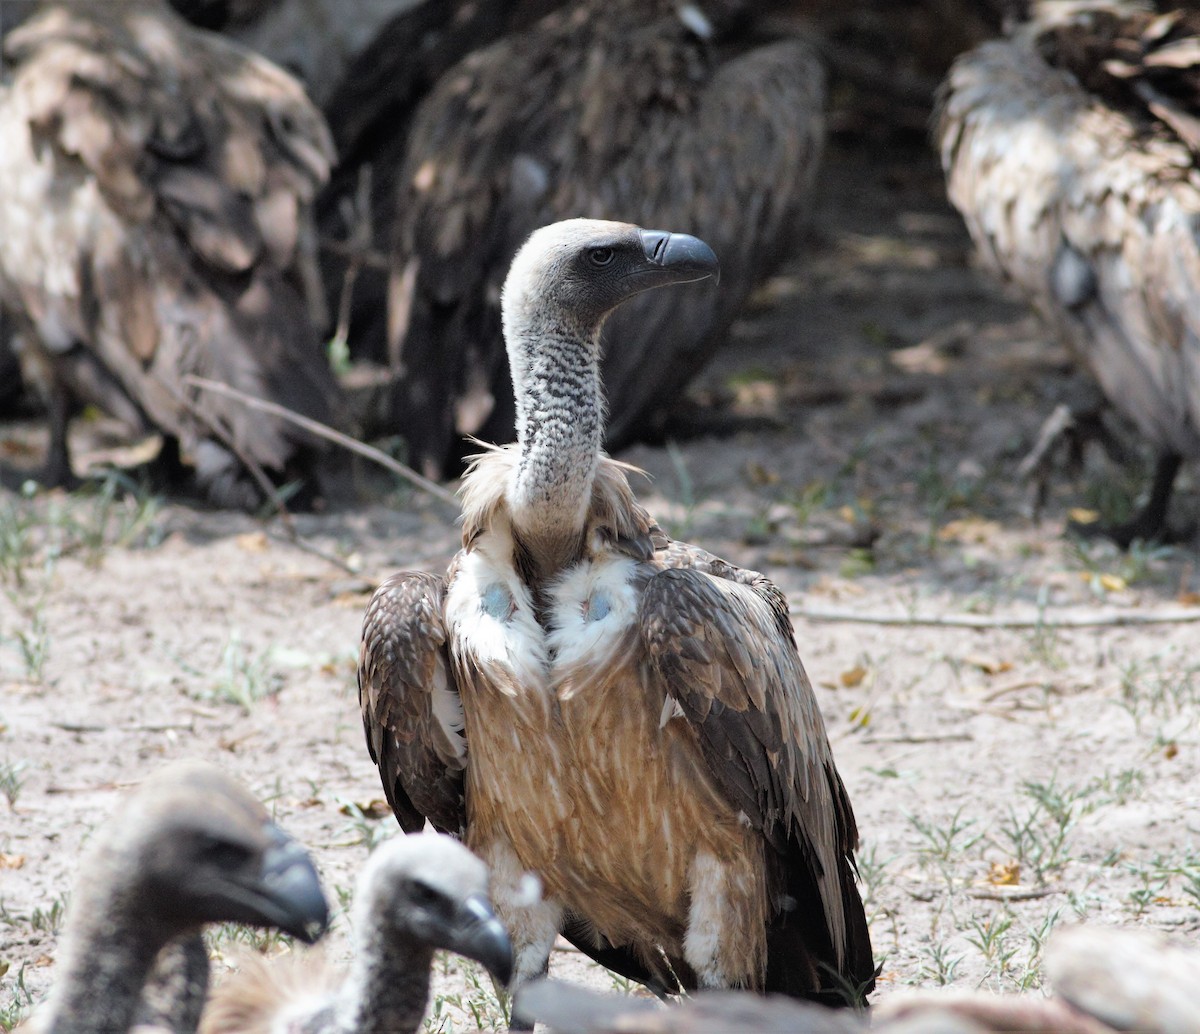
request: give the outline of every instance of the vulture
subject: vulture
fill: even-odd
[[[320,1034],[411,1034],[419,1029],[427,1004],[434,950],[447,949],[482,963],[500,984],[509,982],[513,958],[508,934],[495,916],[487,896],[488,868],[457,841],[435,833],[395,837],[375,850],[358,878],[353,919],[355,940],[352,970],[340,987],[328,968],[314,967],[309,959],[292,957],[270,961],[255,955],[217,990],[204,1016],[202,1034],[267,1034],[283,1030]]]
[[[390,430],[406,438],[409,461],[429,475],[460,473],[466,434],[494,443],[509,441],[516,427],[501,326],[500,287],[518,246],[538,226],[573,216],[633,219],[645,225],[692,225],[722,252],[727,287],[719,296],[691,291],[634,301],[612,321],[611,337],[623,343],[604,360],[608,399],[607,445],[614,450],[655,432],[661,416],[721,343],[752,288],[802,231],[824,137],[824,76],[814,50],[798,38],[763,39],[757,5],[744,0],[579,0],[474,51],[444,72],[413,113],[402,146],[346,110],[357,131],[345,152],[371,170],[376,190],[389,190],[389,201],[375,217],[390,241],[385,352],[394,376]],[[365,290],[356,307],[367,321],[383,310],[382,299]],[[388,135],[403,124],[390,105],[378,124]],[[323,236],[347,236],[349,228],[323,223]],[[374,333],[360,318],[350,340]],[[342,183],[351,184],[354,166],[342,162]],[[361,66],[347,74],[350,82],[372,74]]]
[[[414,832],[425,823],[460,837],[490,865],[497,912],[513,934],[516,985],[544,972],[555,936],[561,933],[603,964],[662,993],[695,988],[742,988],[844,1004],[873,988],[874,962],[853,860],[858,831],[813,692],[798,655],[785,597],[764,575],[736,567],[694,546],[669,540],[631,493],[629,466],[605,456],[600,331],[608,313],[643,291],[717,276],[718,263],[709,245],[690,235],[641,229],[627,223],[574,218],[536,230],[517,254],[503,289],[504,329],[516,398],[517,442],[477,455],[463,482],[462,547],[443,576],[420,572],[393,574],[375,593],[364,618],[358,690],[368,747],[400,826]],[[526,884],[531,871],[545,892],[532,903]]]
[[[984,265],[1013,285],[1041,313],[1116,408],[1131,420],[1159,454],[1154,483],[1145,507],[1128,524],[1107,530],[1119,544],[1156,537],[1164,530],[1172,484],[1183,459],[1200,458],[1200,125],[1200,12],[1183,10],[1160,14],[1130,3],[1044,3],[1006,39],[987,42],[957,60],[941,89],[935,129],[950,200],[962,214]]]
[[[95,836],[81,862],[59,955],[57,977],[44,1006],[31,1020],[30,1034],[120,1034],[138,1021],[197,1016],[196,1002],[169,1002],[163,993],[142,1001],[143,987],[164,947],[175,954],[155,971],[160,991],[171,986],[195,998],[196,941],[188,939],[208,922],[237,922],[276,927],[310,943],[323,933],[329,916],[315,869],[305,851],[271,822],[265,809],[241,786],[212,765],[183,762],[156,774],[137,791]]]
[[[290,424],[193,386],[188,375],[211,378],[320,420],[328,420],[337,388],[313,327],[307,298],[324,307],[315,280],[310,204],[332,161],[332,144],[322,117],[290,75],[214,34],[191,28],[161,0],[65,0],[47,4],[4,38],[4,58],[11,77],[0,93],[0,304],[17,316],[23,333],[22,367],[26,380],[42,388],[50,405],[51,443],[43,480],[52,485],[72,482],[65,428],[73,407],[92,404],[140,431],[159,430],[165,438],[161,466],[178,473],[181,458],[213,503],[253,509],[275,483],[309,477],[316,447]]]

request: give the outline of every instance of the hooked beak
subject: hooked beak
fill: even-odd
[[[263,856],[260,887],[263,897],[258,906],[264,921],[310,944],[320,938],[327,929],[329,917],[328,908],[317,873],[310,858],[302,846],[277,827],[271,826],[269,831],[274,843]]]
[[[719,284],[720,268],[716,255],[705,242],[691,235],[652,230],[640,230],[640,234],[646,258],[652,269],[663,274],[662,283],[685,283],[710,278]]]
[[[513,958],[510,938],[503,925],[496,916],[489,901],[482,895],[473,895],[462,902],[454,915],[446,947],[466,957],[481,963],[497,981],[507,986],[512,978]]]

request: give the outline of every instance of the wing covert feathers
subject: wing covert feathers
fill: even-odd
[[[446,579],[425,573],[404,572],[387,579],[374,594],[364,620],[358,681],[360,706],[369,753],[379,768],[387,798],[406,833],[420,831],[427,817],[437,830],[460,836],[466,831],[463,785],[467,749],[461,704],[449,661],[443,612]]]
[[[799,994],[793,971],[809,959],[808,991],[831,984],[826,968],[870,989],[874,968],[865,916],[854,878],[853,855],[859,839],[850,803],[833,761],[822,717],[796,648],[785,597],[773,583],[756,572],[739,569],[697,548],[673,542],[663,558],[667,568],[649,578],[640,604],[639,623],[648,666],[695,731],[707,771],[774,851],[772,893],[776,916],[768,935],[767,989]],[[822,915],[801,914],[819,900]]]

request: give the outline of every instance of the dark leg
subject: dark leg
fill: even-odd
[[[1139,539],[1148,542],[1165,540],[1168,534],[1167,513],[1174,481],[1183,460],[1179,454],[1168,452],[1160,455],[1156,465],[1154,479],[1149,498],[1140,512],[1131,521],[1115,526],[1099,526],[1071,524],[1072,531],[1085,537],[1095,537],[1102,536],[1110,538],[1121,548],[1127,550],[1134,541]]]
[[[67,434],[70,411],[70,399],[65,389],[57,383],[50,389],[49,400],[50,441],[45,465],[38,479],[47,489],[59,487],[69,491],[79,487],[80,481],[73,473],[70,462]]]

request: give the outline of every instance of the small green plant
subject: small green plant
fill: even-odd
[[[350,820],[338,833],[349,834],[349,839],[339,839],[338,846],[351,846],[362,843],[366,845],[369,853],[397,833],[398,827],[393,821],[384,821],[368,816],[359,805],[350,800],[340,797],[336,798],[341,812],[349,816]]]
[[[972,819],[963,819],[961,806],[949,819],[928,821],[912,813],[908,817],[908,822],[920,837],[916,850],[918,858],[923,864],[934,864],[949,888],[954,885],[954,867],[964,854],[983,839],[983,834],[975,831],[976,821]]]
[[[667,531],[674,539],[687,540],[693,532],[695,512],[698,502],[686,460],[682,452],[674,442],[667,442],[666,449],[676,484],[678,504],[682,507],[683,512],[680,518],[667,520]]]
[[[206,927],[203,936],[210,951],[222,952],[228,945],[243,945],[260,954],[274,955],[294,946],[294,938],[278,930],[261,928],[235,923],[223,923]]]
[[[17,629],[14,633],[13,638],[21,655],[25,670],[26,677],[35,684],[44,683],[45,667],[49,659],[50,649],[49,628],[40,600],[27,615],[29,623],[26,628]],[[29,610],[25,606],[21,610]]]
[[[47,908],[35,907],[28,920],[29,924],[34,930],[56,936],[60,931],[66,914],[67,904],[67,895],[61,895],[52,901]]]
[[[25,983],[25,975],[27,964],[23,963],[18,972],[7,1002],[0,1006],[0,1031],[7,1033],[15,1029],[25,1018],[34,1004],[34,1000]],[[3,964],[6,969],[8,964]]]
[[[945,986],[953,982],[964,957],[960,954],[952,955],[947,943],[934,939],[927,947],[919,968],[920,981],[925,983],[932,982],[940,986]]]
[[[884,883],[888,865],[893,861],[894,857],[883,859],[879,857],[878,849],[876,844],[872,843],[859,850],[856,858],[856,862],[863,891],[862,895],[865,903],[870,904],[876,896],[879,889]]]
[[[1135,916],[1140,917],[1146,913],[1155,900],[1162,896],[1169,880],[1155,869],[1132,865],[1126,867],[1138,881],[1138,885],[1128,893],[1127,898]]]
[[[27,777],[23,774],[28,767],[28,762],[22,760],[16,761],[6,760],[0,763],[0,792],[6,799],[10,809],[14,808]]]
[[[430,1034],[452,1034],[459,1029],[455,1024],[456,1020],[474,1025],[464,1028],[482,1031],[492,1031],[509,1029],[511,1022],[510,1006],[507,995],[498,995],[492,986],[485,985],[481,967],[462,959],[462,969],[468,988],[467,993],[435,993],[428,1016],[424,1019],[424,1030]],[[443,960],[443,973],[449,972],[449,964]]]
[[[235,704],[250,714],[258,700],[277,693],[282,683],[282,677],[272,668],[268,651],[251,654],[243,643],[240,634],[234,630],[222,650],[216,679],[212,684],[212,695],[217,699]]]

